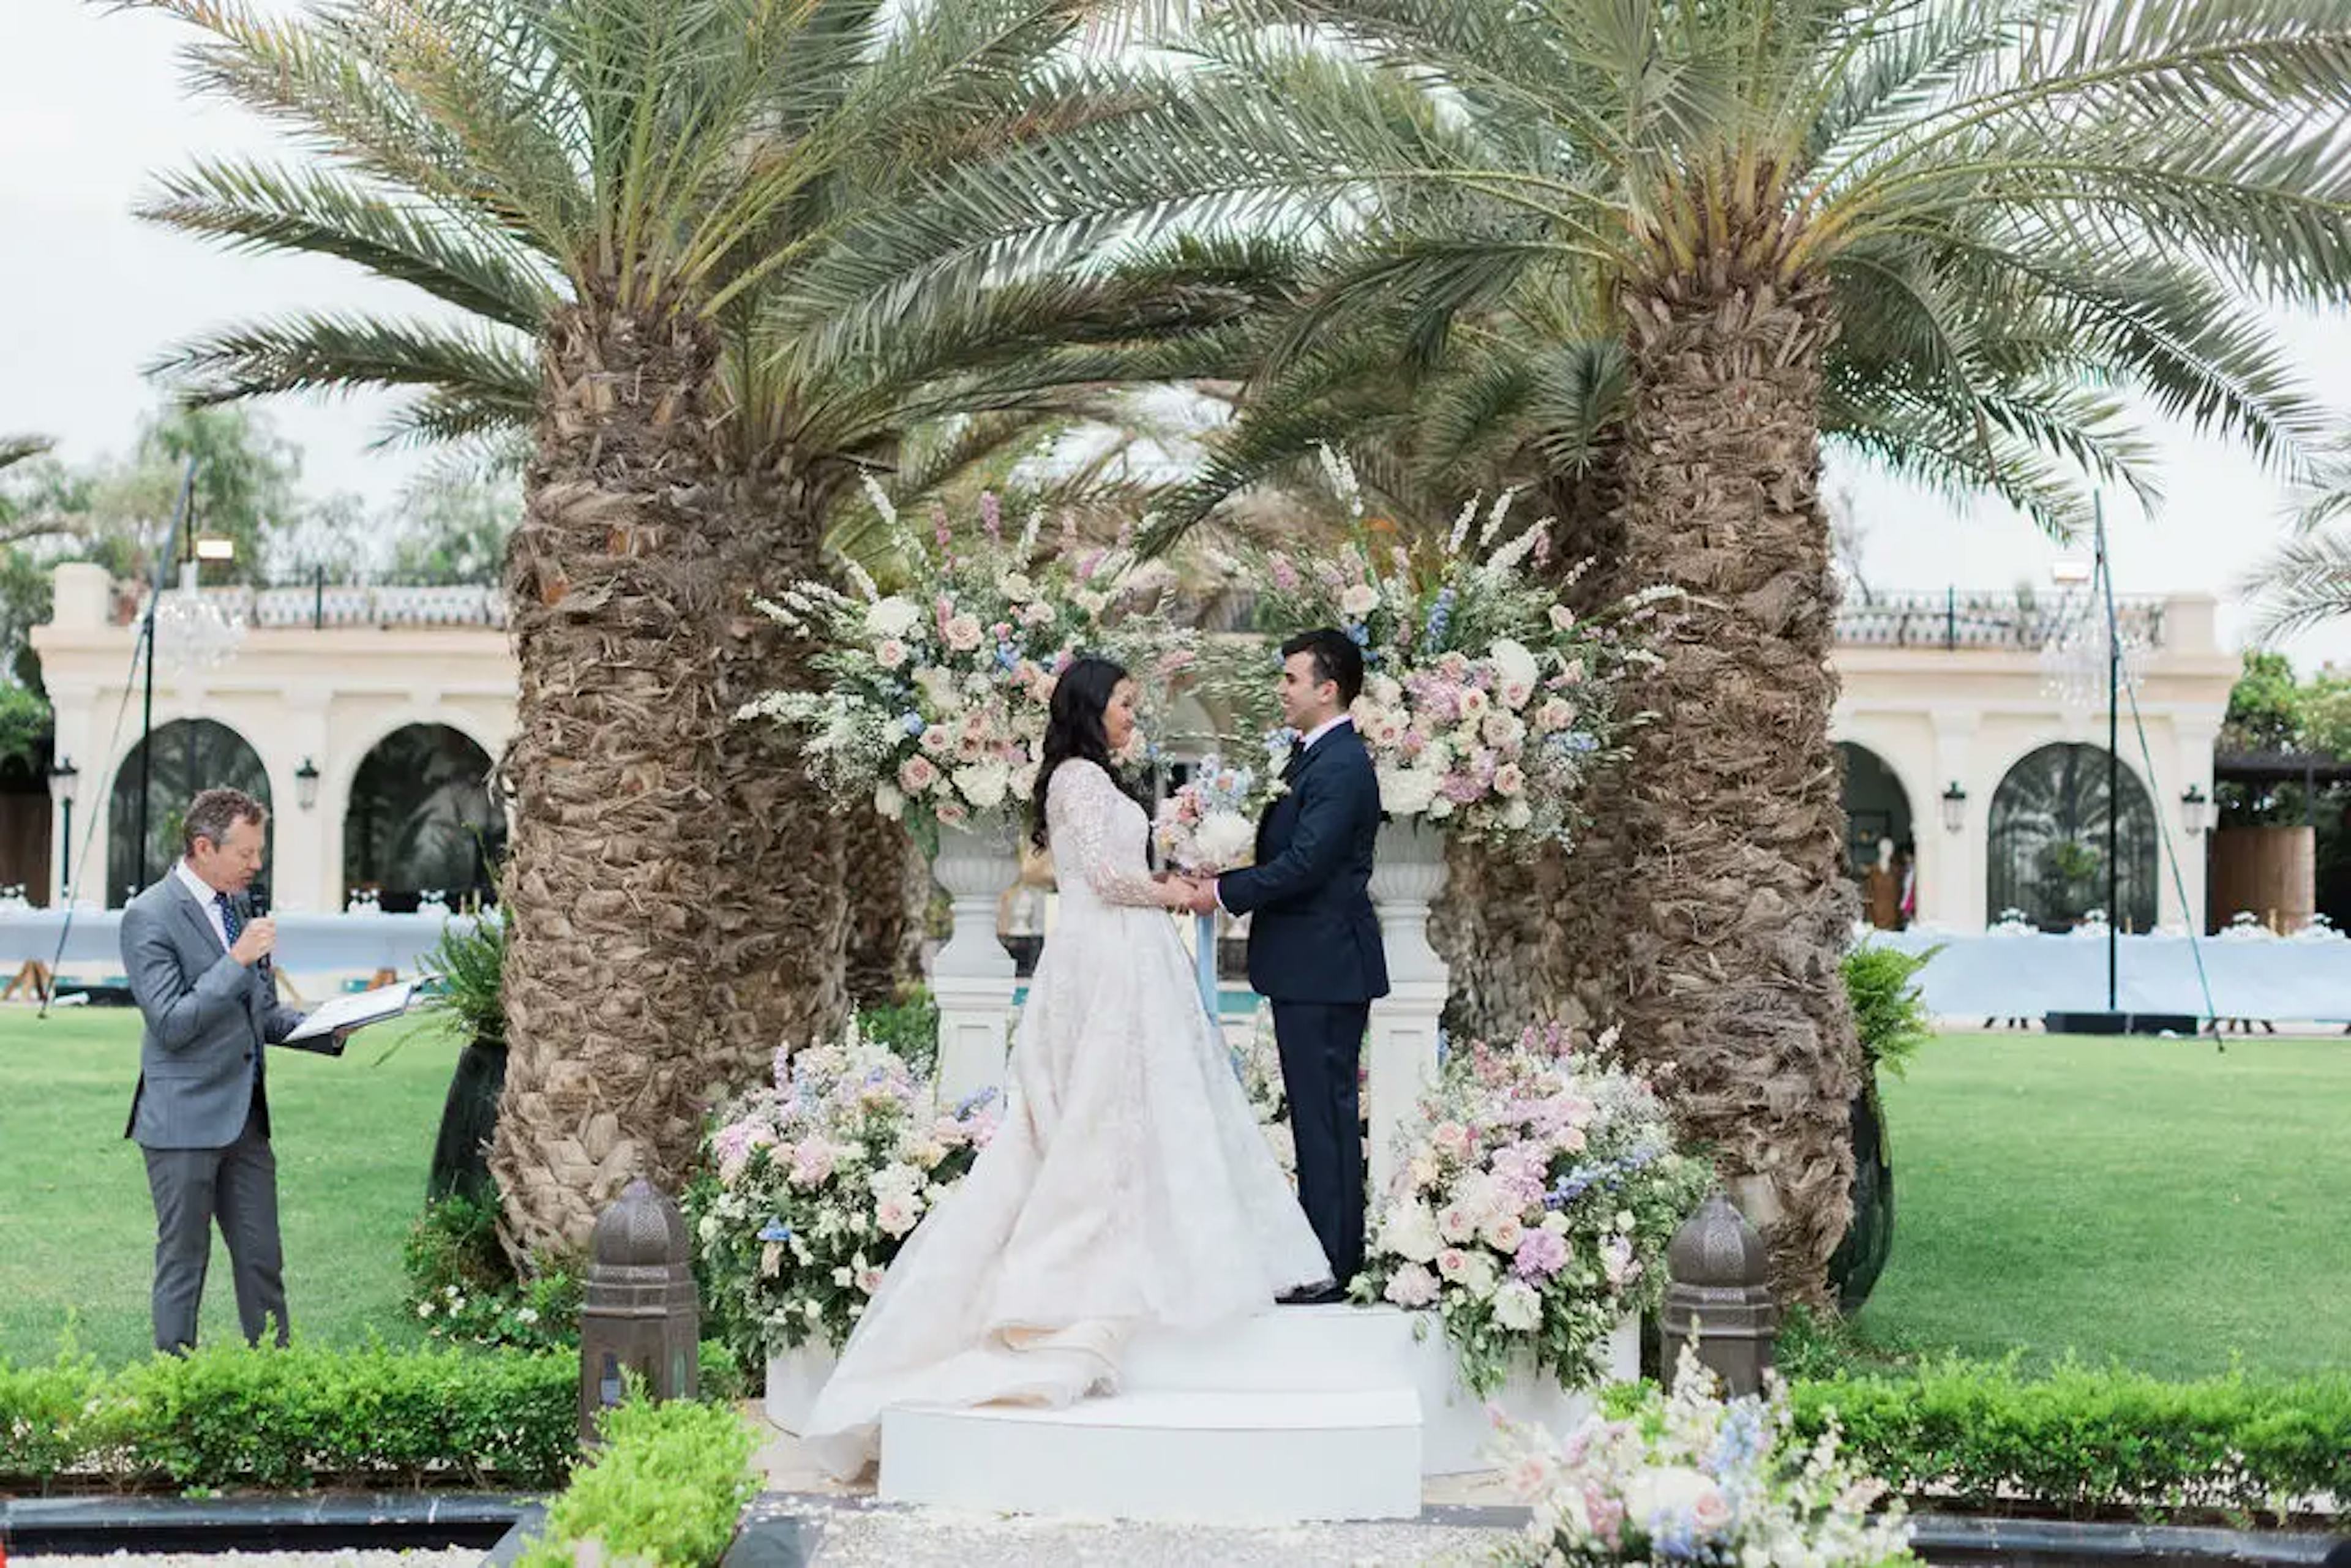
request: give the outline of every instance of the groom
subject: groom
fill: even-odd
[[[1279,696],[1285,720],[1298,734],[1284,777],[1288,788],[1259,825],[1255,866],[1227,873],[1197,895],[1195,912],[1254,915],[1248,946],[1251,986],[1270,1001],[1295,1144],[1301,1204],[1332,1268],[1333,1283],[1281,1298],[1291,1304],[1338,1301],[1364,1259],[1365,1198],[1358,1092],[1360,1053],[1373,1000],[1389,990],[1380,932],[1368,891],[1380,815],[1378,788],[1371,758],[1347,716],[1364,679],[1362,653],[1343,632],[1322,628],[1285,642]]]

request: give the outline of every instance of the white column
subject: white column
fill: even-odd
[[[1919,919],[1961,931],[1979,929],[1988,922],[1984,899],[1988,812],[1996,781],[1981,779],[1975,771],[1976,714],[1937,710],[1933,716],[1936,768],[1931,787],[1932,837],[1935,847],[1932,881],[1921,886]],[[1955,782],[1967,793],[1960,829],[1956,833],[1943,825],[1943,792]],[[1922,883],[1928,873],[1922,849]]]
[[[325,775],[332,775],[334,758],[329,751],[328,692],[320,686],[288,690],[284,696],[286,714],[282,732],[247,737],[262,748],[272,796],[274,867],[269,877],[275,908],[330,914],[341,908],[341,844],[340,806],[323,787],[311,810],[301,809],[297,774],[306,758]]]
[[[1376,1202],[1403,1160],[1403,1137],[1420,1095],[1437,1076],[1439,1022],[1448,989],[1450,973],[1426,936],[1430,906],[1447,880],[1442,839],[1434,828],[1415,821],[1383,824],[1370,888],[1379,917],[1391,991],[1372,1005],[1368,1047],[1372,1192]]]
[[[942,828],[933,873],[951,896],[952,933],[933,961],[929,983],[939,1008],[935,1092],[941,1105],[953,1105],[977,1092],[1005,1083],[1008,1019],[1016,989],[1016,966],[996,936],[999,897],[1018,879],[1017,829],[1011,819],[998,817],[960,829]]]
[[[2207,907],[2209,833],[2191,835],[2186,831],[2180,795],[2192,786],[2200,789],[2209,800],[2214,794],[2213,757],[2219,731],[2219,723],[2177,718],[2174,723],[2178,776],[2175,788],[2156,802],[2168,821],[2170,842],[2179,858],[2180,893],[2176,893],[2168,866],[2163,867],[2162,894],[2165,920],[2178,920],[2192,934],[2203,934]],[[2184,894],[2184,908],[2173,903]],[[2217,821],[2217,808],[2207,808]]]

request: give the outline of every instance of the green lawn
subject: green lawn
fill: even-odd
[[[1859,1325],[1865,1338],[1905,1348],[1948,1346],[1987,1356],[2019,1348],[2043,1361],[2072,1349],[2167,1375],[2226,1370],[2234,1353],[2251,1368],[2294,1371],[2330,1365],[2351,1338],[2343,1238],[2351,1234],[2351,1041],[2231,1041],[2225,1056],[2205,1044],[2058,1040],[2041,1037],[1949,1036],[1928,1046],[1907,1080],[1887,1082],[1899,1207],[1895,1255]],[[10,1007],[0,1019],[0,1354],[45,1358],[72,1313],[79,1343],[111,1364],[145,1353],[152,1215],[136,1148],[119,1137],[135,1072],[137,1017],[129,1011],[65,1010],[44,1021]],[[391,1030],[362,1037],[344,1061],[275,1052],[270,1070],[292,1312],[297,1333],[348,1344],[376,1330],[398,1343],[421,1337],[400,1309],[399,1241],[417,1211],[454,1046],[430,1025],[416,1025],[403,1049],[376,1067]],[[222,1341],[235,1333],[225,1258],[217,1249],[202,1332]]]
[[[148,1288],[152,1276],[152,1212],[139,1150],[120,1136],[137,1072],[139,1016],[131,1009],[64,1009],[41,1020],[30,1008],[0,1007],[0,1353],[22,1361],[52,1354],[70,1314],[78,1344],[113,1364],[149,1350]],[[291,1319],[296,1334],[339,1343],[359,1343],[371,1328],[394,1343],[422,1340],[401,1310],[400,1242],[423,1203],[426,1167],[455,1050],[452,1038],[429,1022],[399,1023],[358,1036],[342,1060],[273,1050],[268,1069]],[[200,1333],[206,1343],[230,1343],[237,1333],[226,1254],[216,1237]],[[372,1063],[403,1030],[406,1042],[380,1067]]]
[[[1949,1346],[1979,1356],[2022,1349],[2038,1362],[2074,1348],[2091,1360],[2113,1358],[2160,1376],[2225,1372],[2238,1354],[2247,1368],[2301,1372],[2338,1366],[2351,1338],[2351,1040],[2231,1040],[2223,1054],[2212,1043],[1959,1035],[1932,1041],[1904,1080],[1886,1082],[1898,1205],[1894,1255],[1858,1325],[1865,1337],[1907,1347]]]

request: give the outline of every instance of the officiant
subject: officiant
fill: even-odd
[[[285,1345],[288,1328],[263,1047],[284,1042],[303,1015],[278,1003],[272,965],[277,925],[247,897],[263,863],[267,812],[257,800],[234,789],[209,789],[197,795],[184,811],[182,860],[127,904],[120,927],[122,959],[142,1019],[141,1071],[125,1134],[141,1146],[157,1222],[151,1313],[157,1350],[176,1354],[193,1348],[215,1220],[227,1245],[241,1329],[250,1344],[270,1331]]]

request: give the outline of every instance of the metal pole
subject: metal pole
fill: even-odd
[[[2103,589],[2109,641],[2107,888],[2107,1011],[2116,1011],[2118,988],[2118,931],[2122,915],[2119,906],[2119,739],[2118,733],[2120,657],[2118,622],[2103,520],[2102,500],[2094,495],[2096,570]]]
[[[157,567],[141,635],[146,662],[140,750],[141,761],[137,822],[138,886],[143,889],[149,883],[150,854],[149,837],[152,763],[152,740],[155,653],[155,622],[161,594],[177,554],[181,532],[192,503],[192,486],[197,461],[193,455],[186,459],[165,549]]]
[[[72,819],[73,800],[67,799],[60,802],[62,810],[62,838],[59,884],[61,897],[71,888]]]

